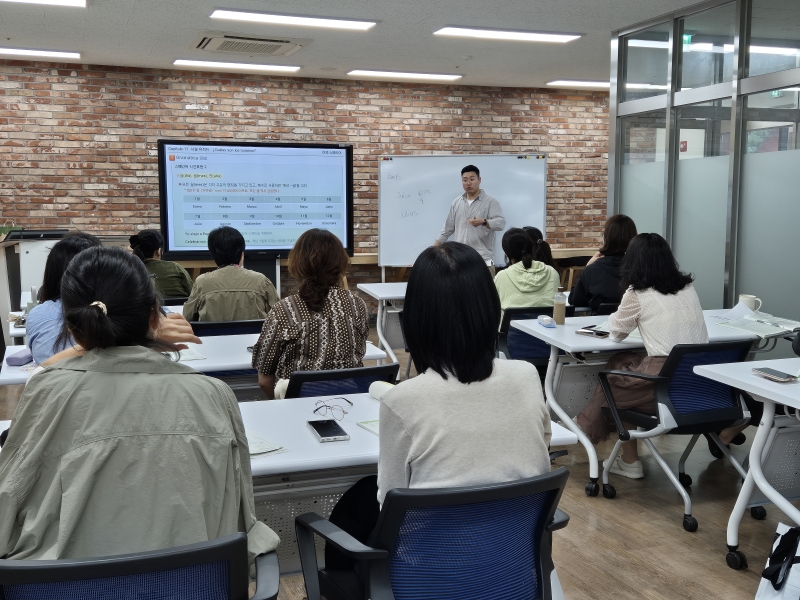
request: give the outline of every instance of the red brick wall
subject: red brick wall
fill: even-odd
[[[557,244],[580,245],[597,240],[605,210],[607,147],[607,94],[596,92],[557,93],[548,90],[343,81],[86,66],[0,61],[0,147],[2,151],[0,185],[2,217],[27,226],[69,226],[110,234],[158,224],[156,140],[161,137],[187,137],[200,139],[344,142],[355,145],[356,251],[374,252],[377,244],[377,155],[392,153],[452,153],[548,152],[548,239]],[[208,110],[186,110],[187,105],[206,105]]]
[[[554,244],[582,247],[597,244],[605,217],[608,131],[608,95],[600,92],[557,92],[551,90],[325,80],[7,61],[0,61],[0,218],[28,227],[69,227],[107,234],[120,234],[158,225],[158,189],[156,141],[162,137],[231,140],[260,140],[352,143],[355,147],[355,228],[356,252],[377,252],[377,158],[378,154],[538,152],[548,153],[547,239]],[[359,266],[358,273],[373,280],[377,270]],[[187,105],[200,105],[204,108],[188,110]]]

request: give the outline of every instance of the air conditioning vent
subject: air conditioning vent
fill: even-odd
[[[276,39],[245,36],[221,32],[205,32],[196,38],[193,49],[208,51],[267,56],[289,56],[311,41],[306,39]]]

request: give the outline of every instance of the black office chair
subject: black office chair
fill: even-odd
[[[692,479],[684,471],[685,462],[700,435],[708,434],[744,479],[746,473],[719,438],[716,432],[742,422],[745,418],[743,402],[735,389],[694,373],[694,367],[701,365],[742,362],[747,358],[752,346],[751,340],[719,343],[675,345],[657,376],[621,370],[600,371],[599,375],[602,388],[609,406],[602,409],[604,415],[612,417],[620,436],[602,473],[603,497],[612,498],[616,495],[615,488],[609,484],[609,470],[624,442],[634,439],[642,439],[654,457],[683,498],[685,506],[683,526],[686,531],[697,531],[698,523],[691,513],[691,499],[684,488],[692,485]],[[609,375],[632,377],[653,382],[657,412],[652,414],[633,409],[623,410],[617,408],[608,379]],[[678,476],[674,475],[650,439],[664,434],[687,435],[693,436],[679,461]],[[629,431],[624,427],[625,422],[639,427],[639,431]]]
[[[95,558],[51,560],[0,560],[0,597],[16,600],[69,599],[116,600],[124,598],[146,598],[150,600],[171,600],[177,598],[191,598],[197,600],[247,600],[249,581],[247,538],[246,533],[238,533],[210,541],[161,550]],[[277,553],[272,552],[256,557],[256,592],[251,600],[272,600],[278,597],[279,585],[279,567]]]
[[[546,599],[564,597],[551,559],[552,531],[566,527],[570,517],[556,508],[570,472],[564,466],[547,474],[514,482],[448,489],[392,489],[386,495],[377,525],[366,546],[316,513],[307,513],[296,517],[295,527],[308,600],[319,600],[322,594],[329,600],[428,600],[472,598],[507,598]],[[366,587],[352,570],[318,569],[315,547],[316,534],[351,558],[365,561]]]
[[[792,346],[793,350],[796,355],[800,356],[800,333],[796,333],[794,338]]]
[[[619,303],[601,303],[595,311],[595,315],[610,315],[616,312],[619,307]]]
[[[163,298],[163,302],[164,306],[180,306],[184,305],[188,301],[188,297],[173,297],[169,298]]]
[[[528,307],[526,308],[509,308],[505,309],[499,333],[498,344],[499,351],[503,353],[508,360],[524,360],[533,364],[538,367],[547,367],[550,355],[550,345],[530,335],[510,326],[511,321],[520,320],[537,319],[539,315],[553,316],[553,307]],[[574,316],[575,306],[566,306],[566,317]]]
[[[376,381],[384,381],[395,384],[399,368],[398,362],[385,365],[336,370],[298,371],[292,373],[284,398],[296,398],[339,395],[362,393],[368,393],[370,384]]]
[[[225,322],[212,322],[192,321],[190,323],[194,332],[197,337],[206,337],[249,334],[260,334],[264,323],[264,319],[256,319],[254,320],[233,321]]]

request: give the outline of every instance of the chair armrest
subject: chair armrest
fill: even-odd
[[[552,521],[547,525],[546,529],[550,532],[557,530],[562,529],[566,527],[570,519],[569,515],[557,507]]]
[[[575,308],[574,306],[574,315],[577,316],[580,314],[586,314],[590,316],[593,311],[591,307],[580,307],[576,306]]]
[[[277,553],[273,551],[256,557],[255,561],[256,569],[256,590],[254,596],[249,600],[275,600],[278,596],[280,584],[280,574],[279,563]]]
[[[668,381],[669,379],[665,377],[656,376],[629,371],[617,370],[599,371],[599,379],[613,418],[618,431],[620,440],[625,441],[630,441],[630,434],[624,426],[617,409],[608,380],[608,375],[614,375],[630,377],[651,381],[655,383]]]
[[[346,555],[358,559],[379,559],[388,557],[388,552],[384,550],[374,549],[364,545],[350,535],[316,513],[309,512],[295,518],[295,528],[296,536],[306,590],[307,600],[320,600],[321,596],[314,535],[319,535]]]
[[[388,558],[389,554],[386,550],[372,548],[363,544],[346,532],[314,512],[298,516],[295,521],[297,526],[305,527],[326,540],[343,553],[351,558],[363,560],[371,560]]]

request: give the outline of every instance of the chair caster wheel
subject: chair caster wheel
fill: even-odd
[[[596,482],[588,482],[585,487],[585,491],[586,495],[591,497],[599,495],[599,484]]]
[[[737,570],[745,569],[748,565],[747,560],[744,554],[740,551],[736,550],[728,553],[726,557],[726,562],[728,566],[732,569]]]
[[[603,496],[608,499],[613,499],[616,495],[616,491],[614,487],[612,485],[608,484],[604,484],[603,487]]]
[[[692,477],[684,473],[679,473],[678,478],[681,485],[685,487],[689,487],[691,486],[693,482]]]
[[[768,514],[766,510],[762,505],[757,507],[753,507],[750,509],[751,517],[756,520],[764,520]]]
[[[685,515],[683,522],[683,526],[686,531],[691,532],[697,531],[698,527],[698,522],[694,517],[690,515]]]

